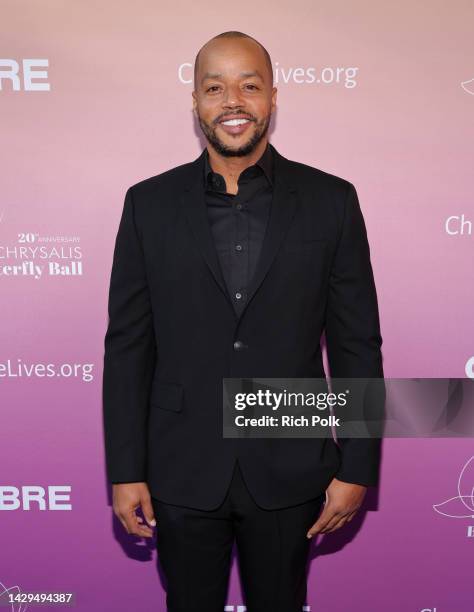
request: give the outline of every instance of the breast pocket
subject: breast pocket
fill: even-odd
[[[183,408],[183,385],[179,383],[171,382],[160,380],[156,380],[153,382],[150,402],[152,405],[165,410],[176,412],[181,412]]]

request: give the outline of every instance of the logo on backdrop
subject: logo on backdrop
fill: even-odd
[[[21,594],[21,590],[18,585],[7,587],[0,581],[0,606],[8,605],[8,607],[11,612],[24,612],[28,608],[28,604],[24,604],[20,603],[17,605],[13,603],[10,603],[9,598],[10,593],[14,597],[15,597]]]
[[[70,501],[71,485],[50,485],[45,487],[37,485],[30,485],[18,487],[10,485],[0,485],[0,511],[27,510],[52,511],[63,510],[70,511],[72,508]]]
[[[16,241],[9,244],[0,244],[0,277],[26,277],[38,280],[47,277],[77,277],[83,275],[82,251],[80,244],[80,236],[51,236],[30,232],[19,232],[16,237]]]
[[[290,67],[286,68],[280,65],[276,62],[273,70],[275,85],[283,84],[308,85],[319,85],[326,86],[330,85],[341,86],[351,89],[357,86],[356,78],[359,68],[357,67],[332,67],[328,66],[318,69],[312,66],[308,67]],[[184,84],[192,84],[194,67],[192,63],[186,62],[178,65],[178,81]]]
[[[17,61],[13,59],[0,59],[0,91],[8,90],[19,91],[50,91],[50,83],[47,81],[48,77],[48,71],[44,69],[50,65],[48,59],[25,59]],[[8,83],[7,87],[4,83]]]
[[[93,371],[94,367],[94,363],[82,363],[78,362],[70,363],[64,363],[24,362],[20,357],[15,360],[7,359],[4,361],[0,361],[0,378],[18,379],[43,378],[51,378],[56,377],[78,379],[88,383],[95,379]]]
[[[465,372],[467,377],[471,379],[474,379],[474,355],[467,360],[465,367]]]
[[[447,218],[445,222],[445,230],[448,235],[457,235],[461,236],[465,235],[469,236],[473,235],[472,228],[472,221],[466,218],[464,214],[459,215],[452,215]]]
[[[466,462],[462,468],[457,483],[457,495],[437,504],[433,504],[433,509],[440,514],[448,518],[461,519],[474,519],[474,456],[472,456]],[[468,527],[467,537],[474,537],[474,524]]]
[[[471,79],[466,81],[461,82],[461,87],[469,94],[474,95],[474,78]]]

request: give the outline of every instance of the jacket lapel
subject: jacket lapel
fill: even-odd
[[[241,313],[242,316],[256,292],[265,278],[294,217],[298,205],[297,190],[292,177],[290,162],[278,153],[271,144],[274,155],[274,185],[272,205],[264,239],[254,275],[247,290],[248,298],[244,308]]]
[[[230,297],[228,293],[215,246],[210,225],[208,219],[204,188],[204,160],[205,148],[200,156],[191,165],[190,179],[188,184],[184,186],[184,191],[182,195],[182,203],[189,222],[190,228],[196,240],[199,249],[217,283],[231,304]]]
[[[232,300],[228,293],[213,240],[212,232],[208,220],[205,199],[203,176],[204,172],[204,149],[201,154],[192,164],[189,183],[183,187],[182,201],[191,229],[196,239],[199,248],[218,285],[226,297],[237,319],[241,317],[267,274],[296,212],[298,201],[296,188],[291,170],[291,163],[284,157],[270,144],[274,157],[274,184],[272,204],[266,232],[254,275],[247,290],[247,301],[239,317],[235,312]]]

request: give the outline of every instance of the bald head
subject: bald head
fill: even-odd
[[[226,40],[234,42],[241,41],[254,46],[257,53],[261,53],[264,59],[270,86],[273,86],[273,72],[271,58],[265,47],[254,38],[244,33],[237,31],[228,31],[217,35],[212,38],[200,48],[196,56],[194,66],[194,90],[199,86],[198,79],[200,64],[200,59],[201,55],[208,52],[217,51],[219,48],[219,44],[225,43]]]
[[[264,150],[271,116],[276,106],[277,89],[273,85],[273,72],[269,55],[260,43],[246,34],[232,31],[223,33],[209,40],[198,52],[195,63],[194,89],[192,93],[193,103],[193,110],[212,151],[221,158],[240,157],[247,159],[253,155],[262,154]]]

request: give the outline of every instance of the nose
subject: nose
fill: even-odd
[[[237,85],[235,86],[228,86],[225,91],[223,98],[223,106],[228,108],[232,108],[237,105],[241,105],[241,94],[240,89]]]

